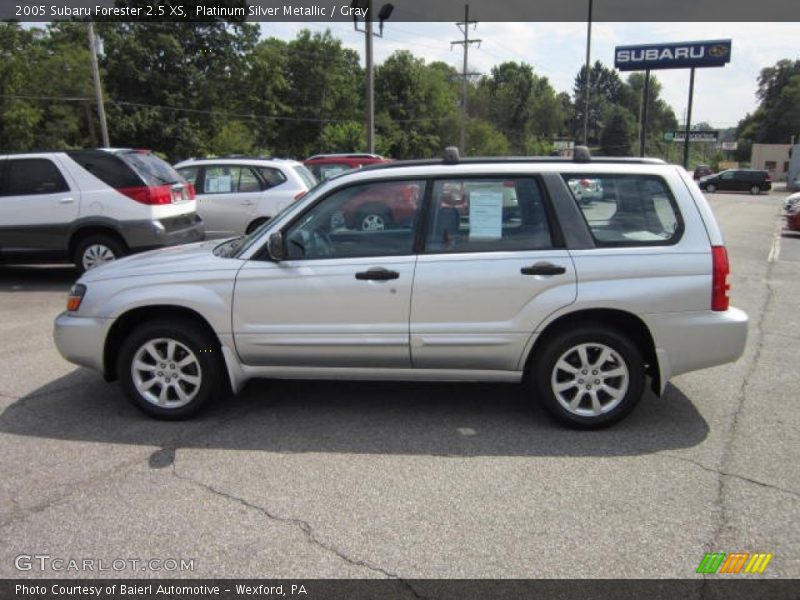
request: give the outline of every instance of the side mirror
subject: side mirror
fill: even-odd
[[[271,234],[268,240],[267,249],[270,258],[275,261],[280,261],[285,259],[285,248],[282,233],[277,232]]]

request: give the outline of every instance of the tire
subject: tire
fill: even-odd
[[[256,219],[247,226],[245,233],[248,234],[252,233],[256,229],[269,220],[269,218],[260,218]]]
[[[757,195],[761,193],[761,190],[759,186],[757,185],[753,185],[750,189],[750,193],[753,195]]]
[[[122,343],[117,362],[117,373],[122,387],[132,402],[141,410],[154,418],[166,420],[179,420],[194,416],[207,402],[224,391],[224,367],[217,342],[194,323],[187,320],[159,319],[148,322],[134,330]]]
[[[705,188],[705,191],[709,193],[714,193],[716,190],[717,189],[715,185],[713,184],[707,184]]]
[[[94,234],[81,239],[76,246],[73,258],[73,262],[81,274],[93,268],[120,258],[125,255],[125,247],[122,242],[116,238],[106,234]]]
[[[391,228],[391,219],[387,210],[382,207],[364,207],[358,214],[356,221],[357,230],[366,231],[382,231]]]
[[[529,370],[534,392],[545,409],[562,424],[579,429],[594,429],[606,427],[621,420],[633,410],[643,395],[645,376],[644,362],[640,350],[629,338],[613,329],[591,324],[576,329],[565,331],[545,341],[545,345],[535,354]]]

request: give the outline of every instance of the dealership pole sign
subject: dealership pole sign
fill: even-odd
[[[722,67],[730,61],[732,48],[732,39],[672,43],[619,46],[615,48],[615,67],[621,71],[645,71],[644,94],[640,140],[640,155],[644,157],[650,74],[650,70],[690,68],[689,96],[684,134],[684,168],[688,167],[688,157],[692,106],[694,86],[695,68]]]
[[[636,71],[662,69],[713,67],[721,67],[730,62],[732,40],[716,40],[711,41],[625,46],[617,47],[615,53],[615,67],[621,71]]]

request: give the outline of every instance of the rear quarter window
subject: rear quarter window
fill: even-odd
[[[683,231],[683,221],[673,196],[667,184],[661,177],[652,175],[627,175],[575,174],[569,173],[563,177],[575,201],[578,205],[593,237],[598,246],[636,246],[671,245],[679,240]]]
[[[155,186],[167,184],[184,183],[184,179],[180,175],[170,164],[148,151],[129,151],[127,152],[120,152],[116,155],[121,159],[139,175],[148,186]]]

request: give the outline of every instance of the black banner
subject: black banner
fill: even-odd
[[[460,19],[463,15],[464,3],[447,0],[372,0],[353,3],[349,0],[1,0],[0,5],[0,20],[37,21],[43,22],[68,19],[185,22],[191,21],[332,22],[350,22],[354,17],[363,18],[364,7],[369,7],[367,16],[378,22],[380,10],[386,5],[393,3],[392,22],[446,22]],[[594,3],[592,20],[600,22],[745,22],[769,20],[775,22],[792,22],[798,19],[796,2],[789,0],[668,0],[616,0]],[[481,21],[508,22],[552,22],[587,21],[588,2],[583,0],[470,0],[470,15]]]
[[[132,600],[250,600],[280,598],[319,600],[364,600],[395,599],[466,600],[476,598],[497,600],[531,598],[570,600],[649,600],[699,598],[706,600],[797,600],[800,596],[800,582],[796,580],[771,580],[732,576],[727,578],[680,580],[425,580],[418,579],[350,580],[110,580],[0,580],[0,597],[4,600]]]

